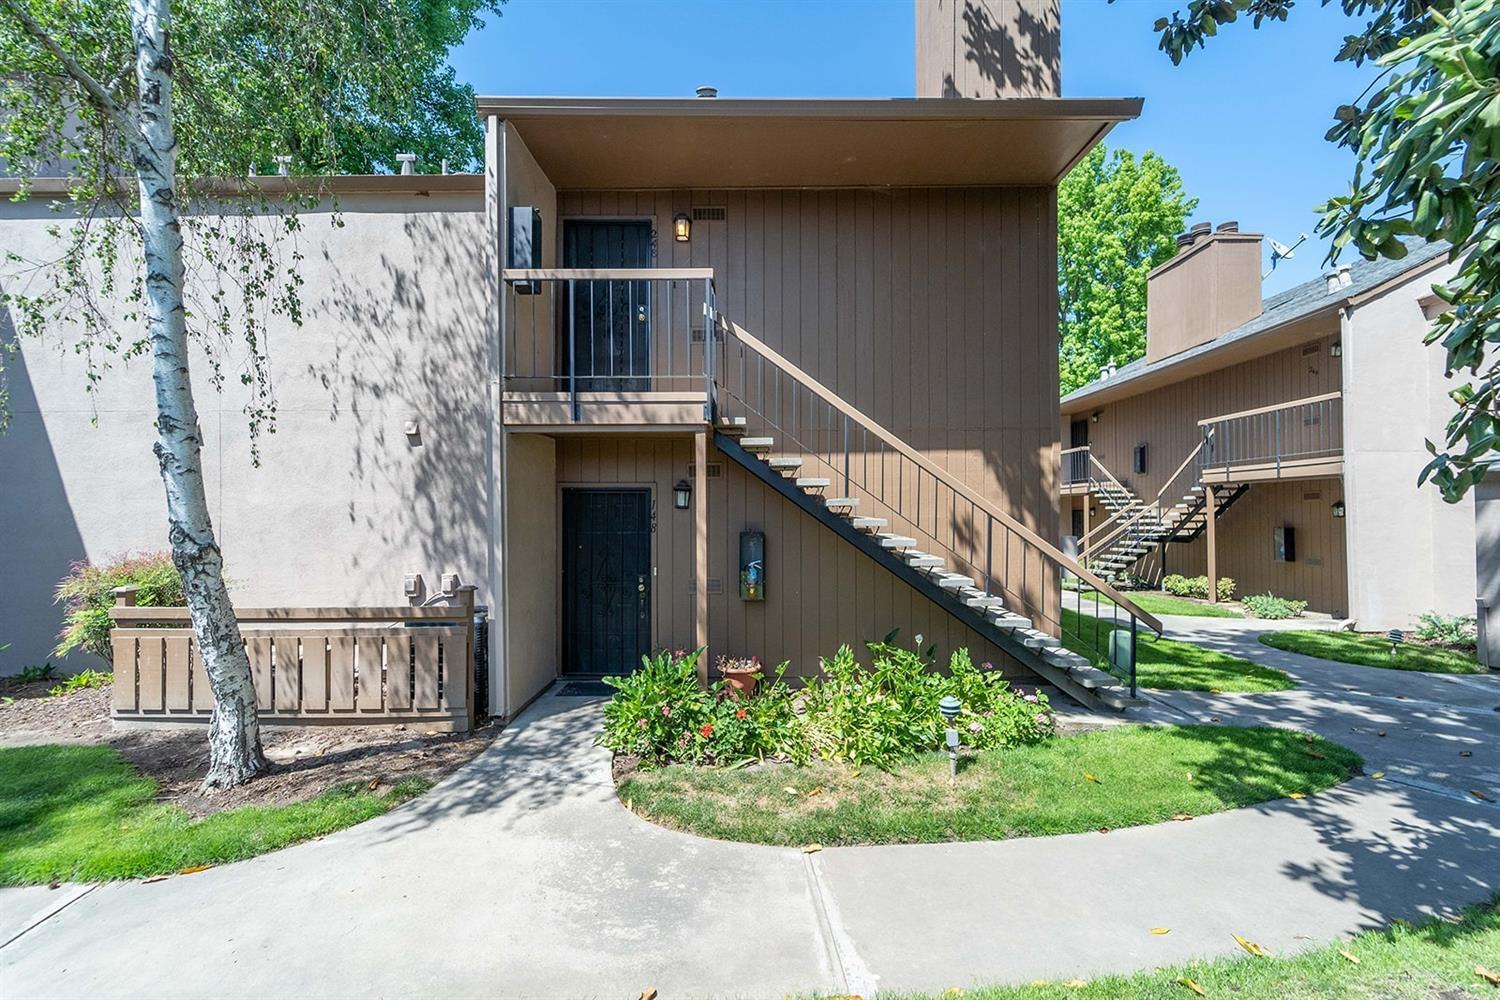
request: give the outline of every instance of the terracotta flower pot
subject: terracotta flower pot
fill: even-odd
[[[758,665],[745,667],[724,667],[722,673],[729,686],[730,691],[734,697],[749,697],[754,694],[757,682]]]

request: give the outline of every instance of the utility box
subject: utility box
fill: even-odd
[[[507,269],[538,269],[542,267],[542,220],[540,210],[534,207],[514,206],[510,208],[509,231],[509,243],[507,255]],[[540,290],[540,282],[516,282],[512,286],[518,294],[532,294]]]
[[[1273,529],[1273,560],[1279,562],[1295,562],[1295,532],[1292,526],[1281,526]]]

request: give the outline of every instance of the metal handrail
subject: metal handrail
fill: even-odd
[[[1155,512],[1158,526],[1166,520],[1161,506],[1163,497],[1202,450],[1206,441],[1201,441],[1163,484],[1151,502],[1142,504],[1138,510],[1101,540],[1091,544],[1089,548],[1109,547],[1120,538],[1121,534],[1133,528],[1139,520]]]
[[[705,420],[712,411],[714,338],[708,334],[717,327],[717,307],[712,268],[534,268],[501,271],[506,337],[501,350],[501,376],[507,388],[566,394],[572,419],[581,420],[581,406],[588,392],[626,393],[653,390],[688,392],[703,388]],[[696,317],[701,314],[703,335],[700,346]]]
[[[1273,466],[1276,478],[1281,476],[1285,465],[1311,463],[1339,455],[1343,452],[1342,429],[1342,392],[1335,391],[1305,398],[1203,419],[1198,422],[1205,447],[1199,463],[1201,470],[1221,469],[1226,477],[1237,466]]]
[[[727,323],[725,345],[739,348],[737,359],[727,349],[718,374],[720,389],[838,476],[846,497],[854,485],[918,532],[948,549],[955,559],[979,572],[981,555],[987,592],[1018,599],[1030,616],[1063,625],[1060,601],[1056,615],[1023,593],[1029,551],[1055,565],[1062,575],[1070,574],[1110,600],[1116,608],[1131,616],[1132,635],[1138,620],[1160,635],[1162,623],[1099,577],[858,409],[735,323]],[[886,451],[915,467],[909,493],[902,465],[898,460],[895,484],[887,484],[883,462]],[[984,516],[984,535],[958,538],[958,515],[965,507],[977,530],[977,517]],[[1012,536],[1020,541],[1021,587],[1012,586],[1006,571],[1017,560],[1009,545]],[[870,457],[878,447],[880,484],[876,487],[869,478]],[[1006,532],[997,574],[994,547],[997,526]],[[948,543],[939,537],[945,526],[936,516],[940,507],[946,507]],[[858,477],[853,471],[853,454],[862,456]],[[753,374],[746,351],[760,359]],[[766,387],[766,365],[771,369],[771,390]],[[860,434],[860,449],[853,448],[853,433]],[[923,476],[933,481],[931,491],[924,490]],[[922,526],[929,515],[934,529],[929,532]],[[829,415],[825,426],[819,419],[821,409]],[[731,360],[739,361],[739,371],[731,372]],[[804,406],[809,407],[810,419],[801,419]],[[945,499],[936,488],[940,485],[949,492]],[[780,375],[791,383],[784,392]],[[917,509],[905,505],[908,494]],[[895,486],[894,497],[885,487]],[[923,509],[930,491],[931,502]]]

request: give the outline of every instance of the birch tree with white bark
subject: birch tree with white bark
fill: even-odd
[[[299,210],[324,201],[322,175],[389,167],[402,149],[467,168],[478,162],[482,137],[469,90],[455,82],[444,55],[504,0],[450,0],[400,3],[320,0],[206,0],[173,8],[170,0],[0,0],[0,171],[21,179],[21,198],[37,172],[67,177],[69,192],[58,207],[63,218],[49,229],[57,253],[40,261],[10,253],[0,305],[10,312],[14,336],[56,336],[86,358],[88,392],[114,367],[149,357],[155,401],[155,454],[166,496],[168,538],[214,698],[205,789],[235,786],[265,771],[251,670],[226,585],[202,477],[203,445],[192,380],[193,363],[207,365],[207,382],[219,391],[237,381],[253,443],[274,429],[275,403],[267,344],[273,319],[301,324]],[[271,185],[224,179],[274,171],[278,153],[306,180]],[[17,345],[0,337],[0,360]]]

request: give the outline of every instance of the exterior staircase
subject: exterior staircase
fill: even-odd
[[[991,504],[755,338],[736,327],[723,328],[723,358],[715,365],[709,410],[719,451],[1011,656],[1038,677],[1084,705],[1121,710],[1135,704],[1134,640],[1142,626],[1160,635],[1161,624],[1093,574]],[[1061,579],[1075,574],[1115,603],[1097,602],[1086,627],[1097,636],[1119,629],[1129,633],[1123,656],[1093,660],[1067,648],[1059,635],[1086,619],[1067,617],[1062,610]],[[948,505],[973,513],[965,531],[934,515]],[[1040,592],[1036,580],[1048,579],[1053,590]],[[879,455],[878,470],[870,474],[871,455]],[[913,488],[888,489],[895,480]]]
[[[1091,569],[1110,579],[1135,567],[1142,558],[1166,544],[1196,540],[1206,529],[1208,521],[1206,491],[1195,475],[1177,503],[1167,506],[1163,497],[1174,485],[1170,480],[1155,500],[1147,503],[1114,477],[1093,480],[1091,492],[1111,515],[1098,530],[1114,526],[1101,535],[1100,540],[1091,544],[1086,562]],[[1221,517],[1249,488],[1248,483],[1223,487],[1216,496],[1215,516]],[[1186,461],[1174,477],[1174,482],[1191,463]]]

